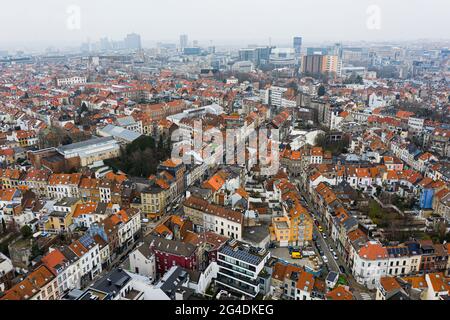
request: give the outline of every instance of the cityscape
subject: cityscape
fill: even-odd
[[[284,31],[284,38],[261,35],[252,42],[242,39],[232,43],[183,29],[181,23],[175,36],[150,37],[123,22],[121,32],[97,37],[95,32],[81,41],[33,48],[24,40],[21,46],[0,37],[0,302],[11,300],[122,300],[195,301],[254,302],[264,303],[283,300],[363,300],[450,300],[450,34],[447,40],[405,34],[405,39],[395,40],[329,38],[323,42],[292,26]],[[368,30],[384,30],[376,4],[363,12]],[[82,22],[81,7],[74,6],[68,8],[66,26],[75,29]],[[184,309],[177,314],[209,314],[211,309]]]

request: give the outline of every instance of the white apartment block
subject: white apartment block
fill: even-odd
[[[87,83],[87,78],[85,77],[79,76],[75,76],[73,77],[63,78],[59,78],[56,80],[57,84],[57,86],[67,86],[74,85],[83,84]]]

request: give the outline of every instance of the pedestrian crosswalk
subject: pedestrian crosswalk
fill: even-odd
[[[372,300],[371,296],[368,293],[360,292],[359,295],[361,298],[361,300],[367,300],[365,301]]]

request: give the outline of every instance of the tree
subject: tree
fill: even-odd
[[[168,158],[171,152],[170,148],[164,148],[164,141],[161,137],[157,145],[152,137],[144,136],[139,138],[122,150],[121,156],[119,158],[105,161],[106,165],[110,165],[114,169],[119,169],[132,176],[142,177],[146,178],[156,173],[159,162]]]
[[[35,242],[34,242],[31,249],[31,258],[33,259],[43,254],[44,252],[43,250],[39,248],[38,244]]]
[[[437,225],[437,232],[440,240],[443,241],[446,239],[447,231],[447,226],[446,222],[442,221]]]
[[[7,229],[6,223],[4,219],[2,217],[2,233],[6,233]]]
[[[326,90],[324,86],[322,84],[318,89],[318,96],[321,97],[325,95],[326,94]]]
[[[326,135],[322,133],[317,135],[315,141],[315,145],[319,147],[325,148],[327,143],[326,142]]]
[[[26,239],[32,238],[31,237],[33,233],[31,228],[27,225],[26,225],[24,226],[20,229],[20,233],[21,232],[23,238]]]
[[[358,75],[355,80],[355,83],[358,84],[364,84],[363,78],[359,75]]]

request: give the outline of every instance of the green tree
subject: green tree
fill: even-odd
[[[6,233],[7,228],[6,223],[6,222],[2,217],[2,232],[5,233]]]
[[[23,238],[26,239],[27,239],[31,238],[33,233],[31,228],[27,225],[26,225],[24,226],[20,229],[20,233],[21,232]]]
[[[31,258],[33,259],[43,254],[44,253],[42,249],[40,248],[39,247],[37,243],[35,242],[34,242],[31,249]]]

